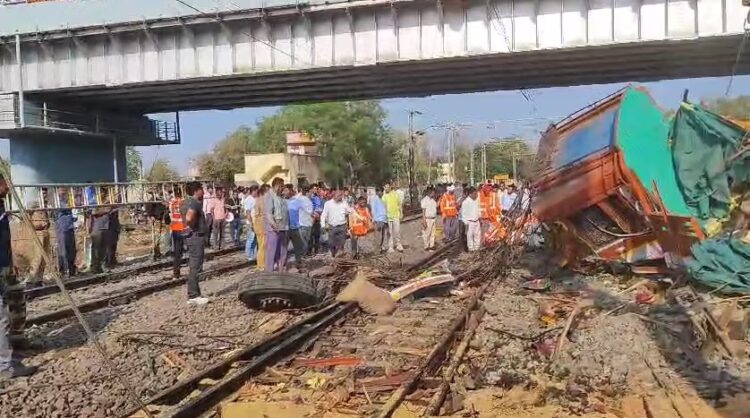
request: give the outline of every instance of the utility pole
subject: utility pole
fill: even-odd
[[[475,178],[474,177],[474,155],[475,149],[473,146],[470,155],[470,185],[473,186]]]
[[[487,167],[486,148],[486,144],[482,144],[482,162],[483,182],[486,183],[487,181]]]
[[[408,109],[408,130],[409,140],[408,167],[408,174],[410,198],[410,202],[412,206],[416,205],[417,190],[415,180],[415,172],[416,168],[415,163],[416,141],[413,126],[414,114],[420,115],[423,113],[412,109]]]

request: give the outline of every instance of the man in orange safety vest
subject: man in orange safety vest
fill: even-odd
[[[442,218],[444,239],[447,242],[457,238],[458,224],[457,216],[458,214],[458,208],[455,193],[455,187],[451,185],[447,187],[446,192],[441,197],[438,204]]]
[[[174,278],[180,278],[180,268],[182,260],[184,248],[184,238],[183,233],[185,228],[180,209],[183,202],[181,191],[177,188],[174,192],[174,196],[170,199],[169,204],[170,227],[172,242],[173,272]]]

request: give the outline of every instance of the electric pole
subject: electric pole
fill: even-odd
[[[408,165],[408,175],[410,198],[411,207],[416,205],[417,190],[415,180],[415,173],[416,167],[415,163],[416,141],[413,126],[414,114],[421,115],[422,113],[416,110],[408,109],[408,130],[409,140]]]
[[[475,178],[474,177],[474,157],[475,149],[473,146],[470,155],[470,185],[473,186]]]
[[[482,144],[482,164],[483,182],[486,183],[487,181],[487,167],[486,148],[486,144]]]

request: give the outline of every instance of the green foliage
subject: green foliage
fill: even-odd
[[[513,154],[516,154],[516,164],[518,175],[522,178],[527,177],[531,174],[521,166],[528,167],[527,162],[531,159],[529,155],[534,152],[522,138],[509,138],[486,144],[487,166],[487,177],[491,179],[494,175],[501,174],[508,174],[512,176],[513,170]],[[483,178],[481,171],[481,146],[475,148],[475,168],[480,175],[475,175],[478,182]]]
[[[708,109],[723,116],[744,121],[750,120],[750,96],[740,96],[735,98],[722,98],[711,100],[706,103]]]
[[[321,157],[321,169],[327,181],[335,185],[378,184],[393,177],[396,171],[396,161],[402,144],[385,123],[385,112],[377,102],[362,101],[358,102],[336,102],[285,106],[276,114],[262,120],[255,131],[248,128],[241,128],[220,141],[211,153],[201,155],[198,159],[202,177],[232,182],[235,173],[243,172],[243,157],[245,153],[268,153],[283,152],[285,148],[286,132],[294,130],[305,131],[318,141]]]
[[[233,182],[234,178],[234,174],[244,172],[244,155],[249,152],[260,152],[261,148],[255,146],[256,136],[253,130],[243,126],[227,136],[216,144],[211,152],[199,155],[197,160],[200,172],[202,177],[227,183]]]
[[[161,158],[156,158],[147,172],[145,177],[147,181],[152,182],[167,181],[179,179],[179,175],[176,170],[167,159]]]
[[[126,148],[126,156],[127,178],[128,181],[134,181],[140,179],[141,175],[142,159],[141,153],[134,147],[130,146]]]

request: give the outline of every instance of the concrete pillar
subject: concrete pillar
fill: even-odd
[[[12,179],[18,184],[60,183],[111,182],[115,181],[114,162],[116,158],[119,181],[126,181],[125,145],[118,143],[114,150],[112,138],[100,137],[90,137],[56,132],[58,133],[20,133],[10,137],[10,158]]]

